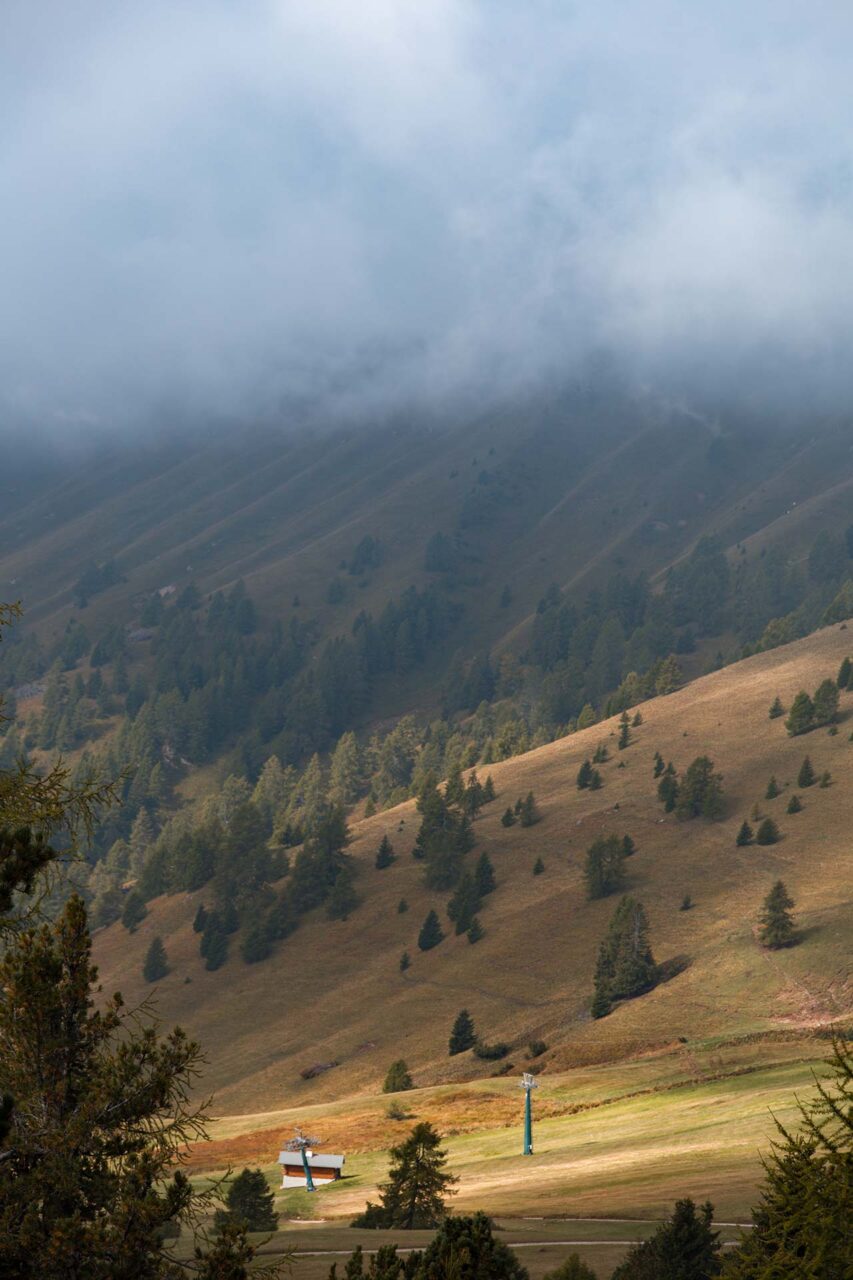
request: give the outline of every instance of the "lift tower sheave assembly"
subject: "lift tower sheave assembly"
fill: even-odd
[[[297,1130],[295,1137],[286,1143],[284,1149],[300,1153],[306,1180],[306,1190],[312,1193],[316,1190],[308,1160],[308,1152],[320,1144],[321,1140],[304,1135],[301,1130]]]
[[[531,1095],[532,1090],[538,1086],[532,1074],[524,1072],[520,1086],[525,1092],[524,1131],[524,1141],[523,1154],[527,1156],[533,1154],[532,1135],[532,1118]]]

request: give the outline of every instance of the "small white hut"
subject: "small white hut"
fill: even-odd
[[[311,1173],[312,1180],[316,1186],[340,1179],[345,1159],[344,1155],[318,1154],[307,1148],[304,1153]],[[282,1168],[282,1188],[306,1187],[307,1183],[301,1152],[283,1149],[277,1159]]]

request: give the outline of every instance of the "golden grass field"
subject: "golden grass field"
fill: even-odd
[[[853,857],[850,850],[853,695],[843,695],[839,729],[794,739],[766,712],[777,693],[787,706],[799,688],[813,689],[853,647],[853,633],[839,626],[717,672],[642,707],[643,720],[626,752],[615,750],[616,721],[604,723],[490,768],[499,796],[476,823],[477,849],[490,852],[499,884],[480,916],[487,934],[476,946],[452,935],[428,954],[417,951],[416,935],[429,906],[444,914],[445,901],[423,889],[420,866],[409,856],[418,821],[412,801],[354,825],[351,852],[359,864],[362,904],[345,923],[311,918],[264,963],[246,967],[234,948],[225,968],[205,973],[190,922],[203,893],[158,900],[133,936],[117,925],[95,935],[104,986],[136,1001],[152,994],[141,978],[142,958],[153,935],[163,935],[173,972],[156,988],[158,1014],[198,1035],[209,1059],[205,1083],[214,1094],[213,1142],[190,1156],[196,1172],[253,1162],[273,1173],[279,1140],[301,1124],[347,1155],[347,1179],[313,1197],[291,1192],[281,1200],[288,1216],[344,1220],[360,1207],[384,1174],[387,1149],[408,1127],[388,1119],[381,1085],[389,1062],[404,1056],[419,1088],[399,1098],[414,1116],[432,1119],[446,1136],[451,1166],[459,1176],[458,1208],[482,1207],[499,1215],[658,1217],[678,1194],[710,1195],[724,1215],[743,1219],[754,1196],[775,1115],[791,1118],[795,1090],[803,1093],[828,1045],[819,1035],[849,1017],[853,1000]],[[595,953],[615,901],[586,902],[581,881],[584,850],[599,832],[631,833],[637,844],[628,885],[647,907],[656,959],[685,963],[676,977],[597,1022],[587,1015]],[[726,817],[718,823],[681,823],[662,813],[651,774],[655,749],[682,769],[698,754],[710,754],[725,777]],[[792,892],[802,941],[791,949],[769,954],[756,943],[756,921],[763,897],[779,876]],[[511,1074],[493,1079],[496,1064],[446,1052],[450,1024],[461,1006],[469,1008],[484,1039],[510,1041]],[[519,1156],[521,1093],[516,1083],[533,1037],[550,1046],[536,1064],[536,1154],[528,1161]],[[784,838],[775,846],[735,848],[735,833],[755,804],[778,820]],[[806,752],[819,772],[831,770],[832,786],[804,791],[802,814],[787,816],[784,809]],[[602,739],[612,747],[600,792],[578,792],[574,775]],[[505,805],[533,788],[543,819],[531,829],[500,826]],[[388,871],[373,869],[374,850],[387,831],[400,858]],[[312,1081],[300,1079],[302,1067],[335,1060],[340,1064]],[[784,789],[772,802],[762,799],[771,773]],[[407,948],[413,965],[401,975],[397,960]],[[688,913],[677,910],[685,891],[696,901]],[[544,875],[531,875],[537,855],[547,864]]]

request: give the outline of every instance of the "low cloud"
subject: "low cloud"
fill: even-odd
[[[0,205],[0,428],[30,423],[65,434],[182,419],[268,419],[502,393],[549,378],[564,378],[594,351],[609,350],[641,381],[704,393],[801,391],[804,397],[849,397],[853,314],[853,160],[849,142],[851,10],[844,4],[677,2],[466,0],[240,0],[108,6],[14,0],[5,8],[0,73],[4,197]]]

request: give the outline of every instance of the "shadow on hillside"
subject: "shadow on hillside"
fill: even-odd
[[[687,954],[680,954],[661,962],[657,967],[657,980],[656,985],[661,985],[672,980],[691,966],[692,960]]]

